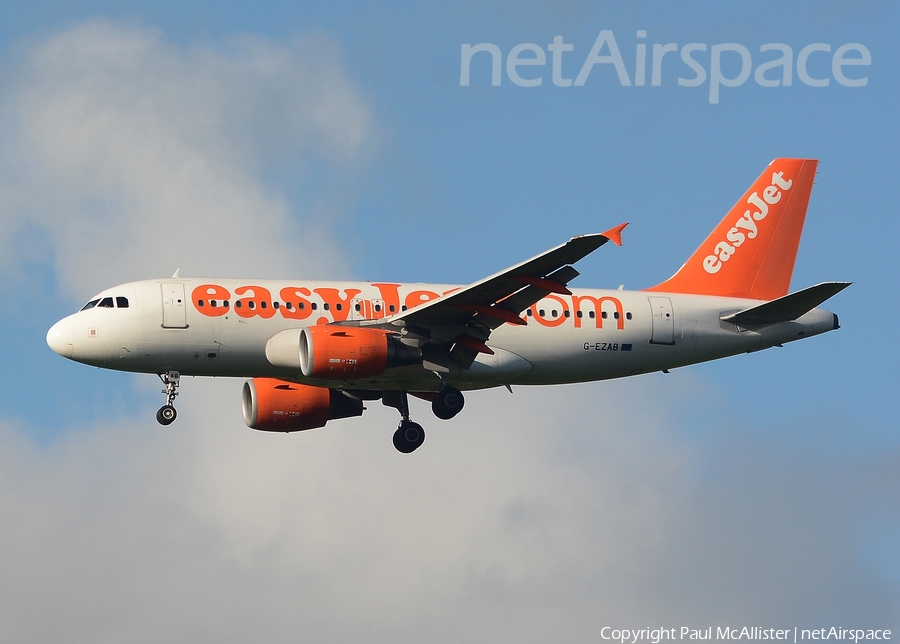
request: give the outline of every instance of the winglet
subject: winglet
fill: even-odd
[[[611,241],[618,246],[622,246],[622,236],[621,238],[622,230],[629,224],[625,222],[600,234],[605,237]]]

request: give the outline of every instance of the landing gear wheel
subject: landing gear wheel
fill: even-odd
[[[175,408],[170,405],[165,405],[159,409],[156,415],[157,421],[162,425],[169,425],[176,419],[177,413]]]
[[[393,436],[393,443],[396,449],[402,453],[408,454],[414,451],[423,444],[425,437],[425,433],[422,427],[418,424],[412,421],[404,420],[400,424]]]
[[[452,418],[460,412],[464,405],[464,398],[462,393],[456,388],[449,386],[443,386],[437,393],[435,398],[432,403],[432,408],[434,415],[443,420],[448,420]]]

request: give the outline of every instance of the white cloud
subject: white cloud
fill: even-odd
[[[184,47],[167,42],[158,31],[97,19],[23,48],[21,59],[6,73],[0,111],[0,162],[6,171],[0,189],[0,220],[8,264],[17,258],[15,234],[37,228],[50,239],[61,284],[79,299],[115,282],[167,275],[181,266],[184,274],[346,276],[348,271],[334,242],[335,208],[328,209],[326,221],[311,208],[301,212],[264,179],[281,162],[296,170],[298,183],[304,179],[304,168],[315,164],[326,176],[337,171],[348,184],[373,143],[368,104],[343,71],[339,46],[323,34],[301,37],[281,46],[259,38],[241,38],[226,47]]]
[[[412,457],[397,454],[389,442],[397,414],[374,404],[367,419],[337,423],[323,431],[291,436],[258,434],[243,427],[238,411],[237,383],[191,380],[185,384],[180,419],[170,429],[156,427],[149,410],[141,423],[122,422],[71,436],[45,451],[34,450],[5,430],[0,505],[7,507],[7,526],[28,526],[2,532],[6,589],[0,602],[9,612],[0,639],[94,641],[131,631],[135,640],[184,640],[186,633],[220,630],[217,641],[239,641],[251,636],[288,640],[293,632],[317,633],[316,640],[356,639],[374,629],[405,632],[423,620],[442,619],[474,595],[488,604],[525,593],[544,597],[543,585],[555,584],[554,594],[568,595],[564,575],[603,571],[659,548],[657,532],[669,513],[659,494],[675,483],[684,465],[678,446],[660,453],[645,429],[637,426],[625,441],[611,425],[599,431],[608,454],[578,463],[558,442],[557,415],[579,424],[584,391],[557,389],[554,397],[523,392],[497,406],[499,394],[472,394],[466,416],[447,425],[429,418],[429,442]],[[660,458],[652,469],[630,463],[647,447]],[[417,404],[416,414],[425,421],[428,407]]]
[[[897,591],[858,559],[858,529],[872,513],[884,516],[887,501],[896,503],[898,455],[858,464],[884,473],[871,481],[814,463],[784,457],[764,444],[731,444],[712,454],[668,419],[709,392],[686,378],[644,378],[625,382],[470,394],[465,412],[451,423],[438,422],[419,401],[412,411],[429,431],[425,445],[410,457],[396,453],[389,442],[397,414],[372,402],[365,418],[335,422],[320,431],[276,436],[247,430],[240,421],[238,381],[187,380],[177,423],[166,429],[155,425],[150,410],[35,450],[6,427],[0,447],[0,504],[5,514],[0,539],[0,639],[14,641],[297,641],[549,641],[595,641],[600,626],[814,623],[832,617],[868,627],[890,627]],[[713,472],[705,459],[714,459],[730,473]]]

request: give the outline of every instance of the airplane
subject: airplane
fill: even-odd
[[[400,412],[401,420],[392,440],[397,451],[410,454],[424,443],[425,430],[410,418],[409,395],[430,401],[434,415],[448,421],[464,408],[464,391],[504,386],[587,382],[654,372],[772,347],[840,328],[837,315],[816,307],[848,286],[848,282],[825,282],[789,294],[789,288],[818,160],[781,158],[772,162],[672,278],[638,291],[569,288],[569,283],[580,273],[571,265],[611,241],[620,247],[626,222],[599,234],[582,235],[470,285],[190,278],[180,276],[122,284],[96,294],[79,311],[57,322],[47,333],[47,343],[57,354],[84,364],[121,371],[157,374],[164,386],[165,403],[156,414],[159,424],[168,425],[176,419],[175,401],[182,376],[243,377],[242,410],[247,426],[262,431],[289,432],[323,427],[328,421],[362,415],[365,403],[378,400]]]

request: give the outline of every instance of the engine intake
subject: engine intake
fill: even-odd
[[[244,419],[247,426],[253,429],[265,431],[286,432],[305,430],[323,427],[327,421],[337,419],[363,415],[363,402],[338,390],[299,384],[271,378],[255,378],[244,383],[242,394],[242,406]]]

